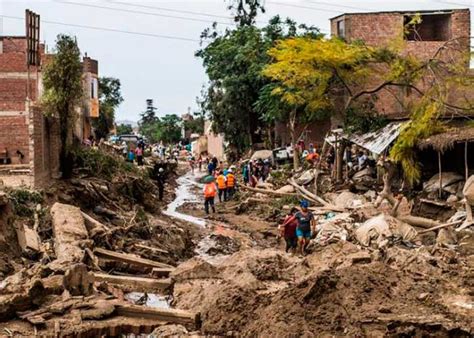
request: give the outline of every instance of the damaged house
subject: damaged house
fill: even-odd
[[[466,73],[474,77],[474,70],[470,68],[469,60],[466,56],[471,52],[470,39],[471,25],[469,9],[451,9],[447,10],[423,11],[401,11],[362,13],[347,13],[331,18],[331,34],[342,38],[349,42],[361,40],[370,46],[388,47],[400,34],[404,35],[405,44],[402,52],[425,62],[436,55],[444,61],[465,67]],[[426,181],[436,174],[443,172],[454,172],[465,180],[474,169],[474,157],[469,155],[474,150],[474,126],[468,123],[470,117],[474,115],[474,110],[465,109],[461,112],[456,109],[449,109],[449,107],[470,107],[474,99],[474,88],[464,91],[451,86],[448,98],[448,108],[442,117],[447,128],[444,133],[432,136],[419,144],[418,158],[423,165],[422,180]],[[397,137],[411,113],[406,107],[420,99],[419,93],[401,86],[387,86],[376,93],[375,110],[392,122],[382,130],[364,135],[342,135],[346,140],[376,155],[386,154],[390,146]],[[424,91],[430,83],[423,78],[418,87]],[[406,26],[414,16],[419,17],[419,22],[411,26]]]

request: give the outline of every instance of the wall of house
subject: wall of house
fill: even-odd
[[[324,138],[331,128],[331,119],[324,119],[326,120],[316,121],[308,125],[300,124],[296,125],[296,133],[297,137],[303,134],[303,138],[307,144],[312,143],[320,145],[324,142]],[[276,123],[275,129],[276,143],[281,146],[285,146],[291,142],[291,135],[289,129],[285,123]]]
[[[344,20],[345,24],[345,39],[349,41],[362,40],[372,46],[388,46],[403,34],[405,14],[413,15],[417,12],[379,12],[381,13],[348,14],[331,19],[331,31],[334,36],[337,31],[337,21]],[[438,57],[451,63],[458,62],[464,63],[465,67],[469,68],[469,59],[465,58],[470,50],[470,10],[465,9],[461,10],[452,10],[449,19],[445,21],[444,27],[439,25],[435,27],[439,35],[455,40],[449,44],[449,48],[443,50]],[[417,101],[420,97],[415,91],[410,92],[394,85],[383,89],[376,96],[375,108],[380,113],[391,119],[407,118],[411,112],[405,111],[402,103]],[[446,41],[405,41],[404,54],[414,56],[421,60],[427,60],[435,55],[440,48],[446,45]],[[453,89],[448,102],[461,105],[466,93]],[[429,78],[424,78],[417,86],[423,90],[427,89],[431,86]],[[367,87],[379,85],[383,79],[375,79]],[[472,97],[472,92],[467,94]],[[420,29],[420,35],[424,30]]]
[[[59,157],[61,144],[60,139],[60,134],[59,121],[54,118],[46,118],[39,107],[33,106],[30,113],[29,133],[31,141],[30,146],[32,156],[31,161],[32,172],[34,179],[34,183],[35,187],[44,187],[48,186],[52,178],[59,176]]]

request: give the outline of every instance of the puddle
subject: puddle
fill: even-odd
[[[208,251],[212,248],[216,247],[218,243],[209,235],[205,237],[198,243],[198,244],[195,250],[195,253],[201,258],[205,261],[213,265],[217,265],[223,262],[230,255],[225,255],[221,254],[213,255],[208,254]]]
[[[165,296],[157,294],[147,293],[148,297],[145,303],[141,304],[142,305],[154,308],[166,309],[170,309],[171,307],[170,303],[171,301],[169,296]],[[144,296],[144,293],[138,292],[133,292],[125,294],[125,299],[135,304],[138,300]]]
[[[191,189],[195,186],[201,187],[203,186],[194,180],[198,177],[190,172],[185,175],[180,177],[176,181],[178,185],[175,191],[176,196],[175,200],[168,205],[167,210],[164,211],[164,214],[202,227],[206,227],[206,221],[201,218],[185,214],[177,211],[178,208],[188,202],[202,202]]]

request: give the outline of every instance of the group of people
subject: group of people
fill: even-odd
[[[136,160],[138,166],[142,166],[144,163],[143,161],[145,145],[144,141],[141,138],[137,143],[136,147],[134,148],[128,144],[124,140],[122,143],[122,153],[127,162],[131,162],[132,163]]]
[[[260,159],[258,160],[251,160],[244,164],[242,170],[242,174],[243,180],[245,185],[249,185],[253,187],[257,185],[259,181],[265,182],[270,174],[272,168],[271,163],[268,159],[264,160]]]
[[[204,207],[206,214],[210,213],[210,207],[215,214],[215,205],[214,200],[217,195],[220,203],[230,200],[234,195],[237,184],[237,180],[233,168],[228,169],[220,170],[213,170],[213,179],[208,181],[204,186],[203,190],[204,198]]]
[[[297,253],[304,256],[308,245],[312,236],[316,229],[316,220],[313,214],[309,209],[309,202],[303,199],[300,203],[300,209],[294,207],[286,217],[281,225],[279,225],[280,235],[285,239],[286,245],[286,252]]]

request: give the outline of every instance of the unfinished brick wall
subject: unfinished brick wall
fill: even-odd
[[[317,121],[313,122],[306,126],[303,124],[298,124],[296,127],[296,133],[297,137],[303,134],[306,142],[320,145],[322,144],[327,133],[331,128],[331,122],[330,118],[325,120]],[[277,144],[284,146],[287,144],[291,143],[291,135],[289,130],[286,124],[282,123],[277,123],[275,127],[275,132],[276,140]]]
[[[3,115],[0,111],[0,150],[7,149],[9,158],[10,157],[13,164],[29,164],[29,146],[28,123],[28,117],[26,114],[16,115]],[[23,160],[17,155],[17,151],[20,151],[25,156]]]
[[[347,14],[331,19],[331,33],[336,36],[337,28],[337,21],[344,20],[345,24],[345,37],[346,41],[364,40],[368,45],[386,47],[402,36],[405,18],[418,12],[381,12],[377,13],[365,13]],[[440,16],[440,21],[430,26],[436,29],[435,33],[420,30],[420,35],[424,35],[431,39],[436,35],[453,40],[447,49],[438,55],[441,59],[451,63],[462,62],[467,69],[470,61],[466,58],[470,50],[470,11],[466,9],[461,10],[450,10]],[[378,112],[392,119],[406,118],[411,113],[404,110],[402,103],[419,100],[419,95],[414,92],[407,92],[399,87],[391,86],[384,89],[377,93],[375,107]],[[426,60],[434,56],[439,49],[446,45],[446,41],[405,41],[404,54],[414,56],[421,60]],[[463,98],[459,91],[453,90],[450,96],[450,103],[454,104],[460,102]],[[429,77],[417,85],[423,90],[429,88]],[[373,83],[369,84],[368,89],[381,83],[380,79],[373,79]],[[440,26],[444,21],[444,27]],[[426,20],[435,20],[431,18]]]
[[[31,162],[32,173],[34,177],[34,185],[38,188],[48,186],[52,178],[59,176],[59,159],[60,147],[59,120],[52,118],[46,118],[39,107],[33,106],[29,117],[30,121],[29,128],[29,132],[31,140],[30,147],[32,155]]]

